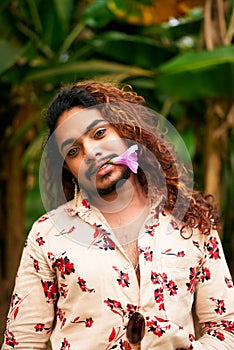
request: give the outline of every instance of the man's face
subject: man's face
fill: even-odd
[[[79,107],[75,107],[70,110],[65,112],[60,116],[55,133],[59,150],[65,160],[66,165],[78,182],[80,188],[84,188],[90,195],[97,192],[101,195],[109,194],[113,191],[120,180],[127,179],[130,175],[130,170],[125,166],[121,165],[107,164],[110,159],[123,153],[128,147],[113,127],[104,119],[99,111],[95,109],[83,109]]]

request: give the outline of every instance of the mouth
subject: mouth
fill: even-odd
[[[96,175],[94,176],[101,175],[99,174],[105,172],[112,167],[112,164],[108,163],[112,158],[116,157],[116,154],[112,154],[107,157],[103,158],[100,162],[96,163],[95,163],[91,165],[90,166],[86,172],[86,177],[90,180],[92,176]]]
[[[96,171],[96,175],[97,177],[101,177],[109,174],[113,169],[113,164],[111,164],[107,162],[106,162],[99,167],[98,168]]]
[[[96,172],[98,172],[98,171],[106,168],[107,166],[108,168],[109,163],[107,162],[105,163],[99,167],[95,168],[97,169]]]

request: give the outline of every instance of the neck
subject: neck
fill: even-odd
[[[122,192],[118,198],[111,202],[106,202],[108,203],[107,207],[101,210],[103,215],[109,224],[113,231],[120,245],[124,246],[127,250],[127,255],[132,254],[132,250],[133,248],[132,244],[137,241],[141,228],[149,212],[147,197],[143,189],[137,180],[137,183],[131,184],[131,187],[124,188]]]

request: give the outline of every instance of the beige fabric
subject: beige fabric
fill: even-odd
[[[145,336],[137,348],[143,350],[208,349],[229,350],[234,348],[234,289],[217,232],[213,232],[207,237],[195,231],[191,239],[186,240],[182,238],[176,223],[156,206],[152,206],[150,213],[140,233],[138,243],[140,274],[140,287],[133,266],[114,236],[100,212],[95,208],[90,207],[87,201],[80,195],[78,208],[74,208],[72,202],[45,215],[34,224],[28,237],[17,276],[15,288],[8,316],[6,333],[2,349],[46,349],[49,339],[54,350],[65,350],[124,349],[126,344],[126,326],[132,313],[137,310],[144,315],[146,322]],[[192,312],[193,304],[202,329],[199,339],[195,339]]]

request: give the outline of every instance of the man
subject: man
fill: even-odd
[[[172,349],[232,349],[234,345],[234,300],[233,285],[225,260],[217,231],[218,216],[209,199],[191,189],[190,173],[180,162],[173,148],[166,139],[165,131],[160,131],[159,119],[153,117],[153,113],[144,107],[144,99],[129,89],[120,89],[108,83],[82,82],[65,88],[56,96],[47,110],[46,119],[50,132],[42,159],[41,174],[44,178],[43,195],[46,208],[60,204],[57,209],[49,211],[33,225],[24,250],[8,315],[3,349],[46,349],[49,339],[53,349]],[[193,305],[202,331],[196,336],[192,311]]]

